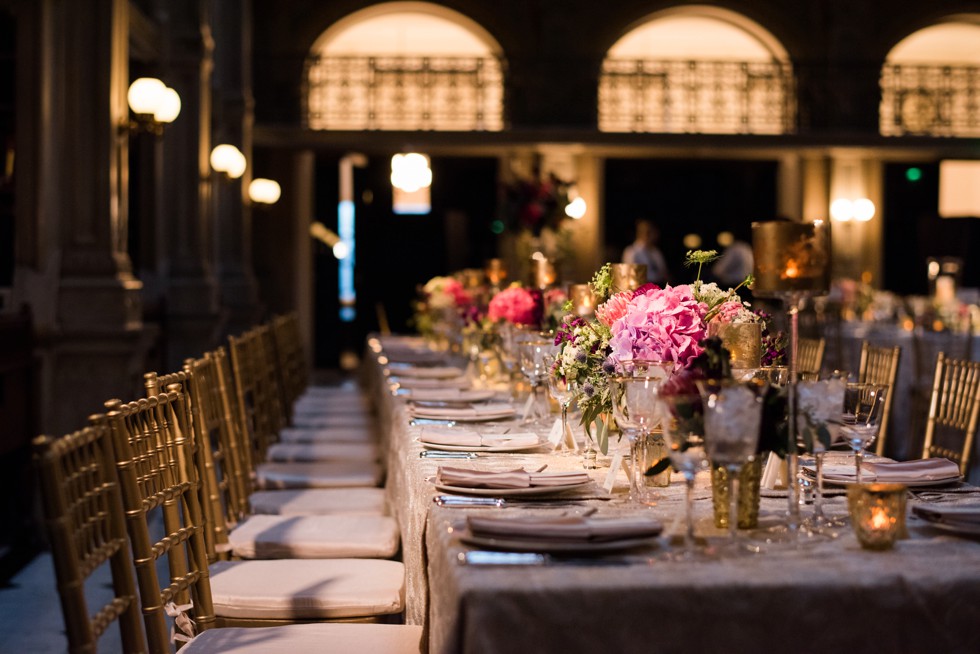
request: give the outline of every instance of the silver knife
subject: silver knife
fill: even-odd
[[[500,508],[506,506],[506,502],[503,498],[485,497],[471,497],[448,495],[437,495],[433,497],[433,502],[439,506],[448,508],[457,507],[489,507]]]
[[[554,557],[548,554],[516,552],[505,552],[474,550],[458,553],[458,560],[460,564],[476,566],[536,566],[543,567],[555,565],[559,566],[566,565],[591,567],[606,566],[630,566],[630,561],[623,559],[575,558]]]
[[[479,457],[478,453],[470,452],[456,452],[444,451],[424,450],[419,453],[419,458],[452,459],[466,459],[471,460]]]

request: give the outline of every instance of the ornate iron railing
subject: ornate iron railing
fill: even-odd
[[[599,90],[599,127],[601,131],[630,132],[750,134],[783,134],[795,131],[795,90],[791,65],[774,62],[752,62],[606,59],[603,64]]]
[[[959,65],[886,65],[882,69],[881,80],[880,133],[886,136],[919,135],[949,137],[980,137],[980,67]]]
[[[498,131],[503,129],[503,65],[500,59],[489,57],[402,56],[325,56],[310,58],[307,63],[306,124],[313,129],[338,130],[427,130],[450,131]]]

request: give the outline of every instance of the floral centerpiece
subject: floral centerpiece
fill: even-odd
[[[562,346],[551,374],[577,384],[581,392],[578,401],[586,431],[591,436],[594,427],[598,444],[603,453],[608,451],[608,420],[602,417],[612,410],[607,377],[621,370],[624,362],[640,359],[674,362],[674,371],[685,371],[703,351],[702,343],[707,335],[707,325],[713,320],[759,320],[738,297],[737,288],[724,290],[715,285],[701,282],[700,273],[703,265],[717,256],[715,251],[694,251],[688,253],[688,264],[698,266],[697,278],[692,284],[660,287],[649,283],[635,290],[612,294],[609,264],[598,271],[590,284],[598,303],[594,320],[567,315],[556,335],[556,344]],[[743,284],[752,282],[750,277]]]
[[[417,330],[423,335],[430,336],[441,330],[448,325],[457,323],[461,320],[461,316],[473,305],[473,298],[457,279],[447,276],[437,276],[432,278],[423,285],[419,292],[419,297],[414,304],[414,323]]]
[[[488,306],[487,316],[490,321],[497,322],[504,322],[519,326],[540,326],[542,318],[542,304],[539,292],[521,287],[520,285],[514,284],[494,295]]]

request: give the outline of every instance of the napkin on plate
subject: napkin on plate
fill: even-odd
[[[464,374],[463,370],[457,367],[451,366],[435,366],[429,367],[405,366],[403,367],[394,367],[390,369],[392,374],[401,377],[410,378],[433,379],[440,379],[458,377]]]
[[[472,488],[507,489],[528,488],[534,486],[560,486],[586,483],[592,479],[584,472],[559,472],[555,473],[537,472],[527,472],[521,468],[507,471],[488,471],[450,467],[439,467],[437,474],[437,482],[449,486]]]
[[[905,483],[910,484],[957,479],[960,475],[959,467],[956,463],[944,458],[929,458],[902,462],[890,461],[862,462],[862,481]],[[823,466],[824,481],[835,483],[852,483],[856,480],[854,465],[836,464]]]
[[[540,444],[540,440],[536,434],[532,433],[484,434],[474,430],[442,429],[435,427],[424,427],[419,437],[421,442],[440,445],[479,448],[477,447],[496,447],[509,446],[522,447]]]
[[[427,418],[451,420],[460,419],[473,419],[503,417],[512,415],[516,412],[510,404],[502,403],[488,403],[481,405],[473,405],[461,407],[412,407],[410,412],[414,415]]]
[[[913,507],[913,512],[929,521],[953,525],[953,526],[964,525],[972,527],[980,527],[980,505],[952,505],[918,504]]]
[[[651,538],[659,535],[663,527],[656,519],[646,517],[604,518],[589,518],[578,516],[568,516],[549,518],[534,516],[515,518],[498,518],[469,516],[468,521],[469,530],[474,536],[515,538],[540,541],[577,543],[602,542],[640,538]]]
[[[406,390],[405,397],[409,400],[415,402],[478,402],[493,399],[496,393],[492,390],[480,389],[444,388],[428,389],[414,388]]]
[[[469,388],[471,382],[465,377],[457,377],[441,379],[414,378],[393,376],[390,381],[398,383],[400,388],[409,389],[462,389]]]

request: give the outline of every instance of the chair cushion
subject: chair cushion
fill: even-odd
[[[233,555],[246,559],[294,558],[299,559],[334,558],[391,558],[397,553],[399,544],[399,533],[396,521],[392,517],[346,515],[324,516],[295,516],[255,515],[246,519],[230,532],[229,539]]]
[[[379,453],[376,444],[368,442],[360,443],[341,442],[337,443],[325,442],[316,442],[312,443],[277,443],[270,446],[267,451],[267,459],[272,462],[309,462],[339,460],[377,461]]]
[[[360,486],[372,487],[379,485],[382,477],[381,469],[376,463],[365,461],[332,461],[311,463],[264,463],[257,466],[256,473],[258,487],[262,489],[283,488],[330,488]]]
[[[212,654],[217,651],[226,654],[269,654],[279,652],[294,654],[322,654],[328,651],[332,654],[359,654],[374,653],[397,654],[419,654],[421,647],[422,627],[406,625],[315,623],[255,628],[230,628],[210,629],[199,634],[195,640],[180,650],[181,654]]]
[[[331,619],[383,615],[402,612],[404,605],[404,566],[401,562],[372,559],[276,559],[272,560],[220,561],[210,565],[210,581],[215,612],[217,616],[232,618],[275,619]]]
[[[248,497],[253,514],[290,515],[331,515],[335,514],[358,515],[386,515],[387,511],[384,488],[331,488],[327,489],[305,489],[258,491]]]
[[[286,443],[335,442],[359,443],[368,442],[374,442],[378,440],[378,435],[373,425],[357,425],[345,426],[337,426],[318,428],[308,428],[286,427],[281,430],[279,436],[282,442]]]

